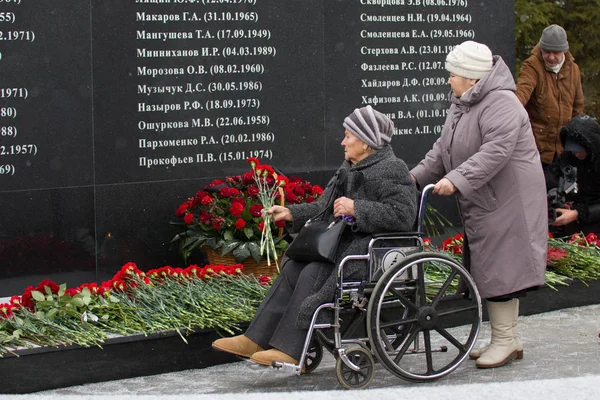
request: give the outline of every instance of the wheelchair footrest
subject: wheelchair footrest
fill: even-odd
[[[275,361],[272,362],[272,367],[278,370],[289,373],[293,373],[297,375],[301,375],[301,370],[300,366],[290,363]]]

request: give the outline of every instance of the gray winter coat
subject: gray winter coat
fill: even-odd
[[[342,237],[336,255],[336,264],[348,255],[366,254],[371,234],[382,232],[411,231],[416,219],[416,187],[410,176],[407,166],[402,160],[396,157],[390,145],[386,146],[354,165],[345,160],[340,169],[347,173],[347,184],[344,196],[354,200],[356,222],[353,229],[347,228]],[[332,300],[336,285],[336,269],[333,264],[323,264],[311,295],[303,302],[297,324],[300,328],[307,328],[317,306]],[[335,176],[328,184],[319,200],[313,203],[290,205],[289,209],[293,217],[293,223],[288,226],[291,233],[298,232],[309,218],[319,213],[325,206],[331,192],[335,186]],[[369,271],[366,262],[357,260],[345,264],[343,276],[355,279],[364,279]],[[333,218],[333,208],[326,213],[327,220]]]
[[[475,281],[482,298],[494,297],[545,284],[548,223],[545,180],[527,113],[516,97],[513,77],[501,57],[495,55],[493,70],[459,98],[450,93],[451,104],[441,136],[424,158],[411,172],[421,186],[434,182],[444,177],[451,181],[457,189],[456,196],[468,243],[464,259]]]

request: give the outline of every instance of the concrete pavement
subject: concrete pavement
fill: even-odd
[[[411,383],[394,376],[381,365],[377,363],[375,377],[369,388],[359,396],[364,399],[380,399],[384,396],[413,395],[428,399],[447,398],[492,398],[485,396],[476,397],[476,393],[486,393],[497,399],[510,398],[502,396],[512,394],[514,398],[524,398],[555,399],[600,399],[600,341],[598,334],[600,327],[600,305],[592,305],[521,317],[519,329],[525,352],[524,360],[512,361],[508,366],[492,369],[476,369],[474,361],[466,360],[453,372],[437,381],[426,383]],[[158,375],[76,386],[40,392],[30,395],[16,396],[20,398],[60,398],[71,395],[80,398],[115,396],[123,399],[142,396],[165,398],[191,397],[201,399],[274,399],[287,391],[286,399],[326,399],[349,395],[338,382],[335,373],[335,361],[331,355],[326,353],[322,362],[313,373],[297,376],[243,361],[204,369],[189,370]],[[478,345],[490,336],[489,323],[485,321],[480,332]]]

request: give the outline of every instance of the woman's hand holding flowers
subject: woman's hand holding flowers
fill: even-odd
[[[285,221],[293,222],[293,217],[289,209],[285,207],[277,205],[274,205],[267,210],[267,213],[272,216],[274,222]]]

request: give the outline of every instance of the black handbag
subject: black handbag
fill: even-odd
[[[337,249],[341,236],[347,225],[347,221],[343,218],[339,218],[330,223],[322,220],[308,220],[289,246],[286,251],[286,255],[291,259],[303,262],[312,262],[316,261],[327,262],[334,262]]]
[[[306,222],[304,226],[296,236],[288,247],[285,254],[292,260],[304,262],[314,262],[316,261],[333,263],[341,237],[348,223],[346,219],[342,218],[338,218],[332,222],[321,220],[328,209],[332,208],[335,199],[346,179],[337,175],[336,187],[332,191],[328,200],[327,206],[318,214]]]

